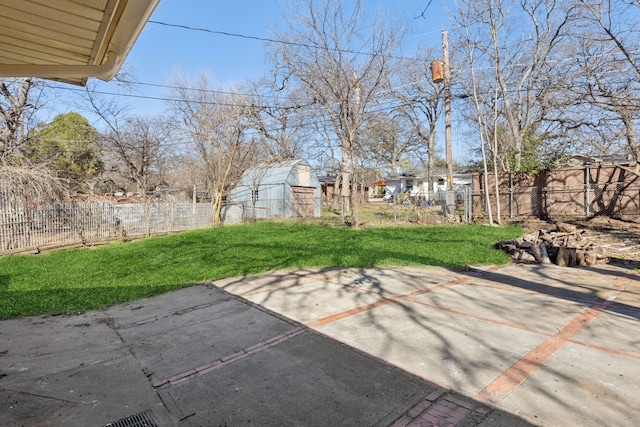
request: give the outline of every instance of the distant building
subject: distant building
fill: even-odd
[[[273,163],[265,163],[245,171],[234,189],[229,193],[227,210],[225,214],[225,223],[238,223],[248,219],[255,219],[275,217],[287,218],[298,217],[319,217],[321,201],[320,183],[314,171],[306,161],[298,159]]]
[[[445,176],[435,175],[433,185],[432,191],[429,193],[429,184],[427,178],[423,176],[409,173],[403,173],[398,175],[390,176],[385,179],[385,195],[384,199],[388,201],[392,200],[394,196],[403,195],[428,201],[431,193],[436,201],[445,199],[445,193],[448,189]],[[453,179],[453,188],[456,193],[464,191],[464,188],[470,188],[472,181],[471,175],[467,174],[454,174]]]
[[[385,190],[385,198],[388,199],[401,194],[407,194],[414,197],[419,192],[421,192],[424,184],[426,184],[423,177],[414,174],[406,173],[387,177],[385,180],[386,185]]]
[[[341,198],[342,186],[341,179],[340,181],[337,190],[335,185],[337,178],[335,175],[326,175],[322,176],[318,176],[319,182],[320,180],[322,202],[326,205],[330,206],[340,202]],[[369,187],[365,185],[357,185],[357,194],[359,197],[359,202],[369,202]],[[350,189],[354,189],[352,185]]]

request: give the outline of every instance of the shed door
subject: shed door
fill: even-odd
[[[299,187],[291,186],[291,217],[314,217],[314,187]]]

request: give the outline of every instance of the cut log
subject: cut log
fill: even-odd
[[[550,260],[546,247],[547,246],[543,243],[539,243],[541,244],[533,245],[531,249],[536,260],[538,262],[542,264],[551,264],[551,260]]]
[[[582,249],[576,248],[576,262],[578,266],[586,266],[586,261],[585,257],[586,251]]]
[[[573,233],[577,231],[577,227],[574,225],[569,224],[565,223],[557,223],[556,225],[556,229],[560,232],[569,233]]]
[[[555,263],[562,266],[593,266],[608,258],[603,255],[605,250],[591,240],[586,230],[582,229],[578,230],[576,226],[564,223],[558,223],[554,229],[550,230],[540,229],[534,233],[524,235],[514,240],[501,242],[496,246],[511,255],[513,259],[528,262],[537,262],[541,264]]]
[[[584,250],[578,249],[576,252],[578,265],[583,266],[587,266],[587,267],[596,265],[598,261],[598,256],[596,252],[592,250]]]
[[[512,253],[518,248],[517,245],[516,245],[512,243],[505,243],[500,245],[502,250],[508,253]]]
[[[531,254],[525,251],[521,251],[519,258],[520,261],[529,262],[536,262],[536,258]]]
[[[567,266],[572,267],[576,265],[577,261],[576,253],[576,249],[564,246],[560,246],[558,249],[558,253],[556,259],[556,264],[560,266]]]
[[[597,254],[595,251],[589,250],[585,252],[585,265],[588,266],[592,266],[597,264],[598,259]]]
[[[545,233],[540,236],[540,240],[541,240],[548,243],[553,244],[554,240],[555,240],[554,237],[547,233]]]

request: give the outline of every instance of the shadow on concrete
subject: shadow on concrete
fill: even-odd
[[[291,318],[311,325],[329,336],[356,337],[355,348],[400,367],[398,352],[404,352],[409,372],[416,374],[416,361],[405,355],[430,355],[426,360],[432,365],[419,374],[422,378],[435,379],[428,373],[442,367],[450,376],[436,382],[471,395],[494,379],[487,372],[501,372],[528,352],[517,345],[535,345],[553,336],[556,331],[537,330],[502,320],[518,309],[518,297],[507,306],[500,304],[505,301],[475,300],[457,288],[456,280],[467,277],[466,283],[471,284],[476,280],[487,281],[550,297],[536,298],[531,312],[519,314],[525,316],[543,315],[547,309],[562,310],[569,320],[582,309],[604,303],[605,311],[640,319],[640,310],[637,306],[603,299],[598,293],[599,289],[547,274],[547,268],[541,266],[534,270],[538,280],[515,277],[497,271],[448,269],[452,284],[448,286],[446,277],[429,277],[429,272],[407,269],[379,269],[344,269],[334,268],[277,273],[257,278],[242,278],[225,283],[222,287],[282,314],[293,313]],[[444,286],[458,297],[461,305],[474,304],[489,315],[476,325],[494,323],[501,332],[506,325],[514,331],[512,339],[506,336],[496,340],[467,322],[459,321],[470,313],[449,308],[436,289]],[[549,401],[571,413],[578,413],[582,410],[570,399],[534,379],[529,379],[526,388],[536,395],[536,401]],[[585,387],[571,373],[543,364],[538,369],[570,390]],[[622,418],[633,419],[634,411],[632,403],[619,399],[611,404]],[[625,271],[597,269],[592,270],[615,281],[629,276]],[[323,304],[340,308],[346,300],[350,308],[337,315],[321,309]],[[374,336],[358,340],[358,328],[368,328]],[[607,418],[595,416],[593,425],[607,424]],[[358,316],[357,325],[351,325],[341,320]],[[420,301],[419,297],[429,294],[429,302]],[[332,296],[329,300],[317,298],[325,293]],[[341,322],[332,329],[324,325]],[[313,310],[318,310],[319,319],[312,316]],[[571,303],[564,310],[562,300]],[[444,312],[448,317],[433,315]],[[470,347],[482,350],[469,352]],[[554,287],[553,281],[563,285]],[[522,333],[528,338],[517,338]],[[340,337],[339,341],[352,343]]]
[[[533,270],[542,280],[528,280],[502,274],[498,272],[486,272],[484,279],[508,285],[577,303],[584,306],[589,307],[596,303],[605,303],[604,310],[610,312],[621,314],[640,320],[640,305],[632,305],[604,299],[597,293],[603,288],[596,288],[587,284],[578,284],[570,279],[572,269],[583,269],[583,267],[566,267],[567,279],[563,279],[545,274],[548,269],[543,266],[536,266]],[[584,269],[605,276],[611,276],[613,280],[622,279],[631,279],[635,273],[594,267],[589,267]],[[560,281],[566,286],[561,288],[542,283],[546,280]],[[636,297],[640,303],[640,291],[633,289],[626,289],[625,292]],[[610,291],[618,291],[613,287],[609,287]]]

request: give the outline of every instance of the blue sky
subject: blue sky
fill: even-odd
[[[125,69],[130,70],[132,80],[143,83],[163,85],[169,84],[178,71],[192,77],[207,72],[216,83],[223,85],[258,78],[266,72],[264,43],[258,40],[161,25],[156,22],[230,33],[260,38],[272,37],[272,30],[281,24],[286,2],[279,0],[161,0],[158,6],[125,61]],[[441,31],[448,19],[445,9],[454,2],[443,0],[363,0],[364,7],[386,11],[394,19],[410,22],[415,31],[403,42],[403,55],[411,56],[419,43],[441,46]],[[161,100],[126,97],[118,97],[142,114],[160,112],[165,108]],[[65,100],[72,95],[75,88],[63,85],[62,97],[48,105],[47,114],[63,113],[73,109]],[[136,87],[135,94],[142,97],[161,97],[166,95],[167,89],[144,85]],[[115,82],[100,83],[99,90],[107,92],[119,92]],[[417,18],[428,4],[430,4],[424,18]]]
[[[285,10],[286,0],[161,0],[158,6],[126,59],[124,68],[131,72],[129,79],[143,84],[134,86],[133,95],[113,97],[117,101],[130,107],[133,114],[152,115],[160,113],[166,109],[165,103],[159,99],[168,95],[169,89],[152,85],[170,85],[173,77],[179,72],[194,77],[202,73],[208,73],[216,84],[225,85],[257,79],[267,71],[264,43],[258,40],[170,26],[161,24],[175,25],[260,38],[273,38],[272,30],[282,25],[282,15]],[[408,23],[413,30],[402,43],[402,56],[413,56],[418,45],[423,44],[441,47],[441,32],[448,24],[448,8],[455,8],[455,2],[451,0],[363,0],[363,5],[376,11],[384,10],[391,19]],[[78,110],[71,99],[80,88],[61,84],[62,89],[56,100],[48,103],[40,119],[46,121],[51,120],[55,114]],[[100,82],[97,90],[108,93],[122,92],[114,81],[106,83]],[[79,111],[93,121],[91,115],[84,111]],[[428,5],[425,17],[419,17]]]
[[[191,72],[208,71],[216,81],[223,83],[259,77],[264,70],[264,47],[262,41],[163,26],[150,21],[139,38],[130,55],[128,62],[136,70],[141,81],[167,81],[176,68]],[[281,24],[285,3],[281,0],[162,0],[150,20],[264,38],[270,38],[272,29]],[[423,38],[439,43],[441,29],[445,19],[444,7],[452,1],[432,0],[427,15],[429,19],[413,19],[425,9],[430,0],[363,0],[364,7],[388,10],[395,19],[409,21],[416,26],[416,34],[404,43],[410,47]]]

